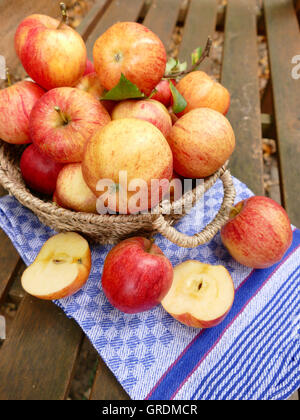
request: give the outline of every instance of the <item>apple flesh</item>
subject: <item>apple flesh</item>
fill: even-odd
[[[151,31],[143,25],[133,22],[118,22],[112,26],[97,39],[93,49],[94,65],[99,77],[101,84],[109,91],[118,84],[122,74],[148,96],[163,77],[166,65],[166,52],[163,44],[159,38]]]
[[[24,272],[21,279],[22,286],[26,292],[38,298],[47,300],[60,299],[71,295],[77,292],[87,281],[91,268],[91,252],[87,241],[77,233],[70,232],[68,233],[61,233],[52,237],[44,244],[34,262]]]
[[[22,144],[31,143],[29,132],[29,117],[32,109],[37,101],[44,95],[45,91],[35,83],[28,81],[22,81],[0,91],[0,112],[1,116],[0,123],[0,138],[5,141],[12,144]]]
[[[79,34],[70,27],[64,24],[60,25],[59,21],[48,16],[36,14],[24,19],[18,27],[15,36],[15,49],[27,73],[34,81],[47,90],[58,87],[73,86],[84,73],[86,66],[87,54],[86,47],[83,40]]]
[[[166,138],[169,136],[172,126],[172,120],[170,115],[167,109],[164,105],[157,101],[152,99],[145,100],[128,100],[120,102],[114,109],[112,113],[112,120],[115,120],[125,118],[136,118],[150,122],[158,128]]]
[[[290,221],[286,212],[282,207],[273,200],[266,197],[254,196],[237,204],[232,210],[230,214],[230,219],[221,231],[222,242],[233,258],[241,264],[249,267],[258,269],[267,268],[280,261],[292,243],[292,231]]]
[[[99,101],[89,94],[76,88],[61,88],[53,89],[45,94],[36,104],[33,109],[30,116],[30,135],[33,141],[41,150],[44,153],[56,162],[65,163],[73,163],[82,161],[85,144],[96,131],[111,121],[109,114]]]
[[[200,71],[194,71],[183,77],[176,86],[177,89],[187,102],[187,107],[178,115],[181,116],[189,112],[194,109],[203,107],[215,110],[225,115],[228,111],[230,106],[230,95],[227,89],[220,84],[216,82],[204,72]]]
[[[133,314],[149,310],[158,305],[168,292],[171,286],[173,278],[173,271],[172,264],[163,253],[159,247],[147,239],[140,237],[136,237],[121,242],[110,251],[107,256],[104,265],[102,277],[102,284],[103,290],[110,303],[122,312]]]
[[[162,301],[162,305],[167,312],[177,320],[188,326],[196,328],[211,328],[221,323],[225,318],[233,305],[235,293],[233,281],[228,271],[222,266],[214,266],[202,263],[195,260],[190,260],[178,265],[174,269],[174,277],[172,286],[166,296]]]
[[[96,133],[86,145],[82,167],[83,175],[85,182],[97,197],[103,196],[103,191],[97,191],[98,181],[106,179],[111,180],[115,185],[120,187],[111,190],[110,195],[114,199],[110,202],[116,202],[116,209],[106,206],[113,211],[120,211],[125,214],[145,210],[158,204],[165,192],[164,188],[169,186],[168,182],[151,189],[151,181],[156,180],[160,181],[165,180],[169,181],[173,173],[173,161],[171,149],[162,133],[152,123],[132,118],[126,118],[112,121]],[[133,196],[138,192],[126,190],[123,202],[119,200],[120,192],[123,187],[120,183],[119,175],[121,171],[126,172],[128,188],[132,180],[142,180],[147,189],[138,210],[136,206]]]
[[[65,165],[64,167],[60,172],[57,179],[55,195],[55,202],[62,207],[79,212],[96,213],[96,197],[88,187],[85,182],[82,175],[81,164],[79,163]]]
[[[54,193],[56,186],[56,182],[59,174],[63,167],[63,165],[54,161],[43,154],[40,151],[34,144],[29,145],[23,153],[20,162],[20,167],[23,179],[28,186],[33,190],[40,193],[48,195],[52,195]]]
[[[208,108],[198,108],[181,117],[173,126],[168,141],[172,150],[174,158],[174,170],[183,177],[190,178],[204,178],[209,176],[216,172],[229,158],[233,152],[235,147],[235,137],[234,132],[227,118],[218,112]]]

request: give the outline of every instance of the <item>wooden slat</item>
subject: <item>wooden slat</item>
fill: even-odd
[[[229,0],[227,10],[225,29],[225,36],[224,55],[222,73],[222,82],[229,90],[231,94],[231,105],[228,117],[236,134],[236,149],[230,161],[232,173],[251,188],[255,194],[264,195],[263,182],[263,162],[262,155],[260,103],[258,77],[258,62],[255,0]]]
[[[84,40],[86,40],[93,30],[99,21],[106,9],[110,4],[112,0],[96,0],[92,8],[91,9],[84,18],[76,30],[82,36]]]
[[[264,3],[267,34],[269,49],[272,82],[273,86],[274,107],[278,141],[283,201],[293,224],[300,225],[299,199],[300,195],[299,170],[300,154],[300,80],[293,79],[292,74],[292,70],[295,64],[292,64],[292,58],[300,53],[300,44],[299,27],[292,0],[265,0]]]
[[[86,41],[88,56],[91,60],[93,58],[92,54],[93,48],[95,42],[101,34],[107,30],[110,26],[119,21],[136,21],[142,8],[144,1],[142,0],[126,0],[126,5],[120,0],[113,0],[103,15],[101,19],[98,23],[94,28],[91,34],[87,37]]]
[[[91,400],[129,400],[130,398],[126,392],[121,386],[111,372],[104,362],[99,358],[99,363],[96,374],[90,397]]]
[[[181,4],[181,0],[165,0],[162,2],[158,0],[155,0],[152,5],[144,21],[144,25],[146,26],[159,36],[162,41],[167,49],[168,49],[173,31],[176,24],[177,19]]]
[[[179,48],[179,57],[181,61],[186,61],[190,63],[192,51],[199,46],[204,48],[206,44],[208,36],[213,37],[215,30],[217,15],[217,0],[191,0],[191,2],[187,16],[184,29],[182,42]],[[211,59],[206,59],[201,66],[201,70],[209,72],[211,68]]]
[[[80,327],[65,316],[63,312],[51,302],[40,301],[27,295],[21,303],[7,339],[5,340],[0,352],[0,400],[26,400],[30,399],[45,400],[60,400],[66,398],[69,388],[70,380],[83,336]]]
[[[41,0],[37,1],[19,0],[15,0],[12,2],[9,0],[2,0],[0,3],[0,54],[6,57],[7,65],[9,66],[11,73],[19,77],[25,76],[25,72],[22,68],[14,49],[14,35],[18,25],[22,19],[34,13],[40,13],[50,15],[57,18],[60,14],[60,10],[59,6],[60,0]]]
[[[0,304],[5,297],[9,287],[12,282],[13,276],[17,269],[18,263],[20,262],[20,258],[14,247],[9,239],[4,232],[0,229],[0,245],[1,243],[0,252]]]

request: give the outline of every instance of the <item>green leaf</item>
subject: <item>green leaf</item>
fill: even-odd
[[[179,92],[170,80],[169,83],[171,91],[173,98],[173,112],[176,114],[181,112],[186,108],[187,104],[186,100],[184,98]]]
[[[195,65],[200,59],[202,55],[202,49],[203,48],[199,47],[197,48],[193,51],[193,52],[191,56],[192,56],[192,65]]]
[[[121,74],[120,80],[118,84],[113,88],[106,93],[105,93],[103,97],[101,97],[101,100],[109,100],[118,101],[128,99],[133,99],[144,98],[145,94],[141,92],[139,88],[125,77],[124,74]]]
[[[170,58],[166,66],[166,74],[170,75],[173,73],[181,72],[186,70],[187,68],[187,64],[188,63],[184,62],[181,63],[178,59]]]
[[[178,60],[173,59],[175,58],[170,58],[167,63],[166,66],[166,72],[167,74],[171,73],[173,69],[177,66]]]

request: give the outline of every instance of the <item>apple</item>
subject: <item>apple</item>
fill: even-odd
[[[53,89],[45,94],[36,104],[31,112],[29,128],[31,137],[33,141],[41,150],[44,153],[55,161],[63,163],[70,163],[81,162],[85,144],[96,131],[111,121],[109,114],[99,101],[89,94],[76,88],[65,87]]]
[[[222,322],[230,311],[234,301],[235,293],[233,281],[228,271],[222,266],[216,266],[205,264],[195,260],[190,260],[177,265],[174,269],[174,277],[172,285],[169,291],[161,303],[164,309],[175,319],[188,326],[196,328],[210,328],[216,326]]]
[[[94,65],[100,79],[101,83],[108,91],[118,84],[122,73],[129,80],[139,88],[144,93],[149,96],[155,87],[163,77],[166,65],[166,52],[163,43],[154,33],[144,26],[138,23],[132,22],[118,22],[112,26],[97,39],[93,49]]]
[[[83,237],[76,233],[69,232],[67,233],[61,233],[51,237],[43,246],[35,260],[24,272],[21,279],[22,286],[26,292],[38,298],[47,300],[60,299],[71,295],[75,293],[85,284],[88,279],[91,268],[91,254],[88,242]]]
[[[222,242],[234,259],[243,265],[253,268],[261,269],[269,267],[280,261],[291,245],[293,236],[290,221],[286,212],[282,207],[273,200],[267,197],[258,196],[254,196],[238,203],[232,210],[230,214],[230,219],[221,231]]]
[[[168,140],[174,156],[174,170],[183,177],[190,178],[204,178],[211,175],[224,165],[234,151],[235,145],[235,137],[234,132],[227,118],[218,112],[208,108],[197,108],[182,116],[173,126]]]
[[[85,182],[82,175],[81,164],[79,163],[65,165],[63,169],[61,170],[57,179],[55,195],[55,202],[62,207],[79,212],[96,213],[96,197],[88,187]]]
[[[21,144],[32,143],[29,134],[29,116],[33,107],[38,100],[44,95],[45,91],[35,83],[28,81],[21,81],[2,90],[0,90],[0,112],[1,116],[0,123],[0,138],[8,143],[17,144]]]
[[[204,107],[213,109],[225,115],[228,111],[230,106],[230,95],[227,89],[220,84],[216,82],[203,71],[195,71],[188,74],[181,79],[176,86],[177,89],[187,102],[187,107],[178,115],[181,116],[196,108],[200,108]]]
[[[169,83],[169,80],[166,80],[162,79],[155,88],[157,92],[150,98],[160,102],[168,108],[173,102],[173,98]],[[172,79],[171,82],[172,82],[175,87],[176,85],[176,81]]]
[[[52,195],[55,191],[57,178],[59,174],[63,167],[63,165],[54,161],[45,155],[33,144],[27,147],[23,153],[20,162],[20,167],[23,178],[26,184],[32,189],[37,192],[48,195]]]
[[[87,58],[85,71],[83,75],[83,76],[87,75],[91,73],[94,73],[95,71],[94,64],[88,59]]]
[[[86,67],[87,53],[85,44],[82,38],[75,30],[63,23],[46,15],[34,14],[24,19],[18,27],[15,36],[15,50],[23,65],[27,73],[34,81],[47,90],[59,87],[73,86],[84,73]]]
[[[152,124],[146,121],[132,118],[126,118],[112,121],[96,133],[86,145],[82,166],[84,180],[97,197],[103,196],[103,191],[97,190],[97,185],[100,180],[111,180],[116,188],[110,188],[110,195],[113,199],[114,208],[108,203],[107,207],[113,211],[117,211],[126,214],[146,210],[158,204],[165,192],[164,188],[168,188],[173,171],[173,161],[171,149],[162,133]],[[134,187],[130,192],[130,184],[140,180],[143,184],[142,197],[138,205],[134,197],[137,191]],[[120,180],[120,171],[125,172],[127,178],[128,188]],[[157,185],[151,189],[151,180],[162,181],[162,185]],[[120,194],[122,197],[119,201]]]
[[[126,100],[119,103],[114,109],[112,113],[112,120],[115,120],[125,118],[136,118],[147,121],[151,123],[157,127],[163,134],[166,138],[169,136],[172,126],[172,120],[170,115],[166,107],[161,103],[155,100],[148,99],[146,100]]]
[[[149,310],[158,305],[168,292],[172,284],[173,276],[173,268],[171,263],[158,246],[148,239],[141,237],[135,237],[123,241],[113,248],[108,254],[104,263],[102,278],[102,285],[104,293],[111,304],[116,308],[123,312],[132,314]]]
[[[96,99],[100,99],[104,91],[104,88],[100,83],[97,73],[93,72],[95,73],[90,73],[84,76],[80,79],[79,80],[74,87],[78,89],[82,90],[93,95]]]

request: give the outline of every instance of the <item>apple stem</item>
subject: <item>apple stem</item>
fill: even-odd
[[[184,71],[167,74],[166,74],[162,77],[166,79],[171,79],[180,77],[190,73],[193,71],[195,71],[206,58],[209,57],[212,45],[212,41],[211,37],[208,37],[207,43],[205,49],[203,53],[197,62],[193,64],[190,68]]]
[[[67,119],[64,115],[60,108],[61,107],[55,106],[54,108],[57,113],[58,111],[58,113],[63,121],[65,123],[63,124],[68,124],[68,120]]]
[[[68,24],[68,16],[66,7],[65,3],[61,2],[60,5],[61,12],[62,16],[61,20],[57,28],[58,29],[60,29],[61,28],[63,24]]]
[[[8,68],[6,68],[6,75],[7,85],[10,86],[12,85],[11,78],[11,76]]]
[[[231,207],[230,211],[229,215],[230,213],[230,218],[233,218],[239,214],[239,210],[235,207]]]

